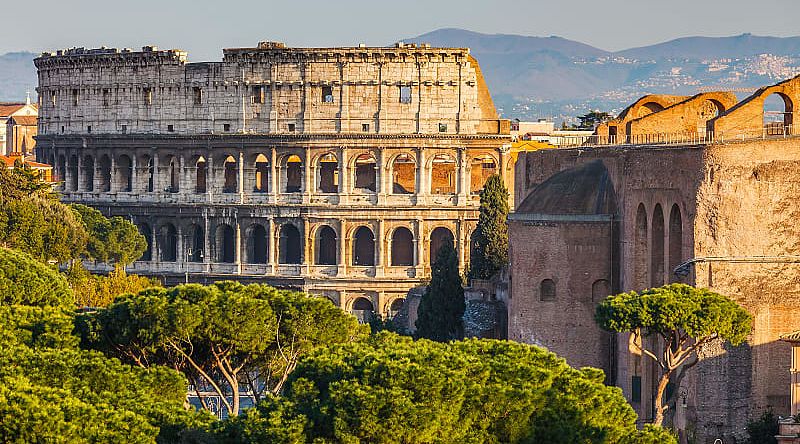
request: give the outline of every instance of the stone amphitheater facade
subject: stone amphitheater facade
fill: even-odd
[[[145,47],[141,51],[81,48],[42,54],[35,62],[39,78],[40,113],[37,157],[54,165],[64,201],[88,204],[108,215],[120,215],[134,221],[148,240],[148,252],[129,268],[137,273],[162,277],[167,283],[227,279],[268,283],[326,296],[344,309],[392,315],[399,307],[407,291],[425,281],[438,248],[449,239],[454,240],[462,269],[468,264],[470,238],[477,222],[478,193],[487,177],[496,172],[513,184],[508,120],[499,120],[479,67],[467,49],[396,44],[392,47],[290,48],[275,42],[262,42],[255,48],[225,49],[222,62],[188,63],[186,52]]]

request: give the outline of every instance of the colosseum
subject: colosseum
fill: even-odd
[[[455,242],[462,270],[468,263],[470,238],[477,221],[478,194],[488,176],[498,173],[513,182],[508,121],[499,119],[479,67],[467,49],[398,44],[393,47],[294,48],[276,42],[260,42],[256,48],[225,49],[222,62],[188,63],[187,52],[144,47],[141,51],[79,48],[43,54],[35,60],[39,78],[40,114],[36,156],[54,165],[64,201],[90,205],[109,215],[121,215],[135,222],[149,242],[146,254],[129,268],[137,273],[162,277],[167,283],[229,279],[263,282],[326,296],[346,310],[390,315],[398,310],[407,291],[425,280],[437,250],[445,242]]]

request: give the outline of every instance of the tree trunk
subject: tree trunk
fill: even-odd
[[[658,385],[655,400],[655,412],[654,425],[661,427],[664,420],[664,414],[667,408],[664,404],[664,393],[669,382],[672,371],[668,371],[663,374]]]

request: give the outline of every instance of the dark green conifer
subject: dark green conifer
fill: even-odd
[[[431,281],[422,297],[418,311],[418,317],[416,322],[417,336],[441,342],[463,338],[463,316],[465,309],[464,292],[458,268],[458,261],[456,252],[451,242],[445,242],[438,252],[436,259],[432,265]]]
[[[509,210],[508,197],[508,191],[499,175],[493,175],[488,178],[480,195],[480,211],[478,224],[472,238],[472,247],[469,277],[475,279],[488,279],[508,263],[508,229],[507,218]]]

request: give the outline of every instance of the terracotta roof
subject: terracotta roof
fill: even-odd
[[[795,332],[784,334],[780,336],[780,340],[788,342],[796,343],[800,343],[800,331],[795,331]]]
[[[37,124],[37,116],[14,116],[10,118],[18,125],[31,126],[36,126]]]
[[[18,111],[27,105],[24,103],[0,103],[0,116],[7,117]]]
[[[2,162],[8,167],[14,167],[16,161],[18,157],[14,157],[10,156],[0,155],[0,162]],[[52,168],[50,165],[33,161],[26,160],[24,164],[32,168]]]

